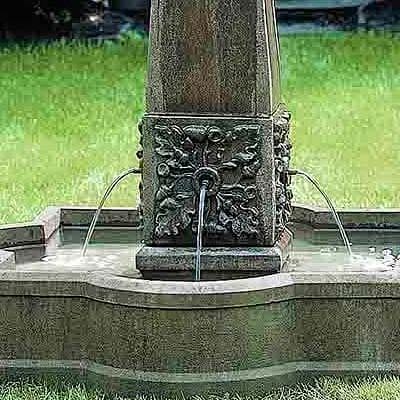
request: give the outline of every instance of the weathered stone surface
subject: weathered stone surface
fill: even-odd
[[[31,223],[26,224],[20,224],[0,225],[0,249],[5,248],[20,246],[31,244],[45,244],[45,238],[44,229],[43,225]]]
[[[179,393],[182,389],[186,394],[221,393],[231,390],[244,394],[269,391],[275,385],[292,383],[323,374],[351,374],[398,373],[400,369],[400,348],[396,339],[400,332],[400,281],[398,276],[370,274],[280,274],[236,281],[204,282],[153,282],[94,273],[88,274],[70,273],[64,274],[8,272],[0,272],[0,313],[2,320],[0,327],[0,364],[3,374],[21,376],[44,373],[51,374],[71,374],[111,390],[128,393],[146,392]]]
[[[43,257],[45,256],[46,252],[46,244],[30,244],[28,245],[20,246],[7,248],[8,251],[12,251],[14,254],[16,264],[21,264],[29,262],[39,261]]]
[[[379,298],[353,299],[340,299],[335,298],[329,299],[302,299],[296,302],[297,316],[302,315],[297,325],[299,345],[303,352],[302,358],[312,361],[347,361],[352,360],[360,362],[400,362],[400,344],[397,338],[400,333],[400,322],[399,318],[400,304],[399,299],[385,299]],[[316,324],[315,321],[323,321],[323,323]]]
[[[359,229],[363,228],[370,229],[396,229],[400,228],[400,214],[399,209],[345,209],[343,210],[338,210],[341,220],[345,227],[349,229],[354,228]],[[293,208],[292,221],[310,225],[311,227],[318,228],[328,228],[337,227],[330,211],[321,207],[297,204]]]
[[[151,28],[151,52],[147,96],[147,112],[153,114],[205,114],[209,115],[228,114],[245,116],[268,115],[275,111],[280,102],[279,83],[279,64],[275,17],[271,2],[256,0],[211,0],[207,1],[189,0],[157,0],[152,3]]]
[[[100,214],[98,222],[98,225],[117,226],[140,226],[140,221],[138,209],[132,208],[104,208]],[[90,225],[92,219],[96,210],[94,207],[84,207],[80,206],[74,207],[70,206],[61,207],[60,214],[60,224],[66,226],[75,226]]]
[[[197,175],[203,171],[210,171],[214,184],[207,197],[207,213],[204,239],[206,246],[252,245],[265,246],[271,245],[276,241],[273,218],[275,207],[275,177],[272,163],[273,153],[272,119],[243,119],[237,118],[227,119],[195,118],[145,117],[144,122],[144,169],[144,203],[145,239],[147,244],[162,245],[170,244],[179,246],[191,245],[195,242],[198,201],[198,182]]]
[[[279,272],[287,261],[291,249],[292,235],[289,231],[285,231],[273,247],[237,247],[233,248],[223,247],[208,247],[203,249],[201,257],[201,274],[202,280],[213,280],[247,278],[253,276],[261,276]],[[145,279],[193,280],[196,249],[189,247],[155,247],[145,246],[136,254],[136,268],[139,269]]]
[[[15,269],[15,257],[13,252],[6,251],[0,250],[0,269]]]
[[[205,177],[210,184],[206,201],[204,246],[232,247],[236,246],[273,247],[287,223],[291,212],[290,178],[288,172],[290,157],[289,126],[290,115],[281,103],[279,84],[279,53],[273,4],[267,1],[219,0],[203,1],[159,0],[152,3],[152,24],[146,113],[141,128],[143,139],[143,187],[142,206],[145,230],[145,243],[150,246],[192,246],[196,238],[199,185]]]
[[[34,221],[35,223],[42,224],[44,228],[44,231],[46,242],[54,232],[59,228],[60,224],[60,217],[61,211],[59,207],[49,206],[35,218]]]

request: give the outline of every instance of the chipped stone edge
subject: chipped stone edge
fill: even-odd
[[[61,221],[60,217],[62,208],[54,206],[49,206],[42,211],[33,221],[33,223],[43,226],[43,230],[45,242],[47,242],[54,232],[59,228]],[[0,228],[1,230],[1,225]]]

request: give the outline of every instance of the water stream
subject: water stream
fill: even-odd
[[[318,182],[311,176],[307,173],[303,171],[299,170],[293,170],[289,172],[292,175],[299,175],[305,177],[320,193],[324,198],[330,209],[340,232],[341,237],[350,257],[353,258],[353,254],[350,241],[349,242],[348,236],[343,226],[343,224],[337,211],[335,207],[329,197],[326,193],[320,186]]]
[[[204,225],[204,219],[205,203],[208,186],[208,181],[203,181],[200,187],[199,201],[198,212],[198,218],[197,239],[196,243],[195,264],[195,281],[201,281],[201,261],[202,245]]]
[[[200,184],[198,211],[198,221],[195,260],[195,272],[194,277],[195,281],[201,281],[201,257],[202,255],[205,211],[206,198],[209,182],[206,180]],[[114,179],[105,192],[94,215],[88,230],[81,252],[81,257],[85,256],[90,242],[94,233],[95,228],[102,210],[106,201],[116,186],[127,176],[133,174],[140,174],[141,170],[136,168],[132,168],[122,173]],[[349,255],[352,259],[354,257],[349,239],[336,209],[326,192],[321,188],[317,181],[306,172],[298,170],[289,171],[291,175],[299,175],[304,177],[311,183],[312,183],[324,198],[330,209],[340,232],[341,237]]]
[[[122,173],[114,179],[105,192],[94,215],[88,230],[82,249],[81,254],[82,258],[86,255],[87,249],[94,232],[100,214],[105,202],[108,198],[114,189],[123,179],[129,175],[134,174],[141,174],[141,170],[136,168],[132,168]]]

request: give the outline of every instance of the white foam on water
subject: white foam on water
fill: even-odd
[[[384,272],[392,270],[392,264],[384,262],[384,259],[380,260],[375,258],[361,255],[353,254],[350,260],[350,264],[353,269],[359,272]]]
[[[41,261],[58,267],[64,267],[68,269],[73,269],[78,268],[83,270],[88,268],[104,268],[108,266],[113,266],[116,260],[118,260],[118,256],[112,257],[111,259],[107,257],[91,256],[82,256],[74,254],[57,254],[43,257]]]

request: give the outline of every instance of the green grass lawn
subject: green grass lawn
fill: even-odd
[[[291,388],[286,388],[263,396],[255,397],[251,396],[245,397],[227,394],[221,397],[213,396],[202,397],[200,396],[190,397],[191,400],[400,400],[400,379],[396,377],[389,377],[378,379],[362,379],[351,382],[332,378],[319,380],[313,385],[301,385]],[[117,396],[109,395],[77,385],[73,386],[66,384],[61,385],[41,383],[25,382],[15,382],[0,385],[0,400],[129,400]],[[140,396],[135,398],[135,400],[157,400],[157,396],[145,397]],[[177,400],[185,400],[185,396],[181,395],[170,399]]]
[[[139,117],[143,114],[147,47],[145,41],[132,39],[128,42],[94,47],[60,44],[54,46],[3,50],[0,58],[0,223],[29,220],[47,205],[56,204],[96,204],[105,187],[118,172],[137,163],[135,153],[138,147],[138,135],[136,127]],[[112,204],[131,206],[136,204],[136,184],[131,177],[113,197]]]
[[[137,122],[143,112],[147,45],[144,39],[132,38],[121,43],[96,46],[61,44],[40,47],[6,48],[0,49],[0,223],[30,220],[47,205],[64,204],[97,204],[99,197],[112,178],[122,170],[136,164],[135,152],[138,146]],[[322,183],[337,205],[349,207],[395,207],[400,205],[400,179],[397,171],[400,165],[400,40],[387,36],[358,35],[292,36],[281,38],[284,98],[293,114],[294,167],[309,171]],[[136,178],[130,178],[114,194],[107,205],[120,206],[133,206],[137,203]],[[324,205],[317,193],[296,177],[295,201]]]

